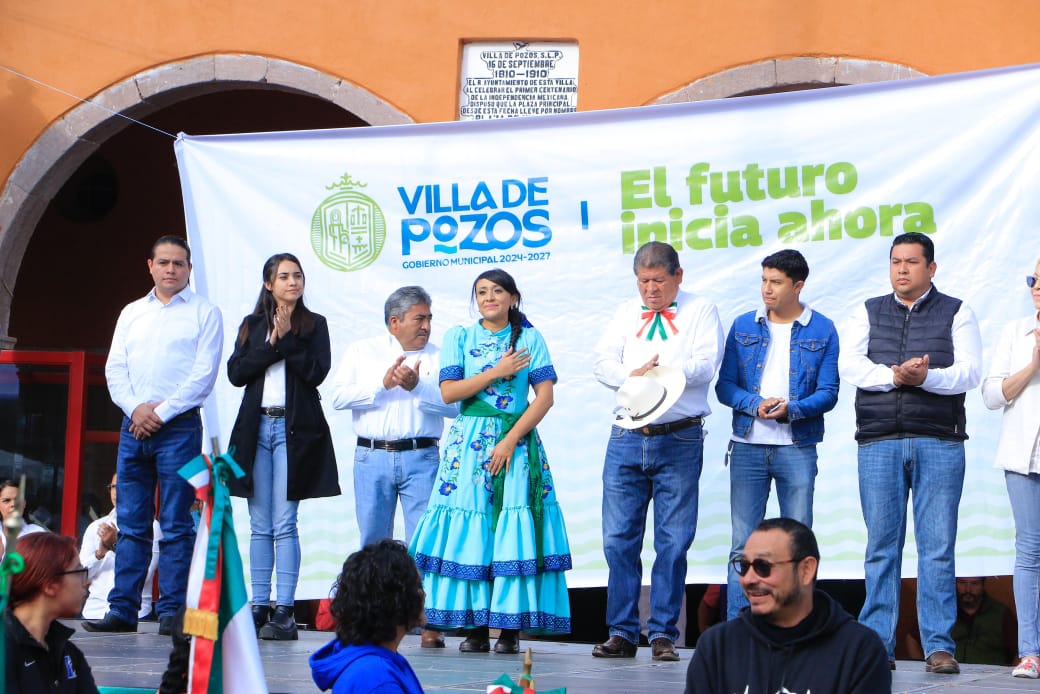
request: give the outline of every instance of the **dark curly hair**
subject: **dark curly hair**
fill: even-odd
[[[407,632],[422,623],[424,612],[424,595],[420,576],[416,565],[402,542],[386,539],[367,546],[349,556],[344,563],[331,602],[330,611],[336,623],[337,638],[343,643],[348,645],[381,644],[397,639],[397,626],[403,626]]]

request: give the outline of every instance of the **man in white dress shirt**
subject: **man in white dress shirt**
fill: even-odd
[[[87,577],[91,581],[86,602],[81,613],[85,619],[102,619],[108,610],[108,595],[114,584],[116,546],[118,542],[117,514],[115,509],[117,493],[116,489],[117,475],[114,474],[108,487],[113,508],[110,513],[91,522],[84,532],[80,553],[81,564],[87,569]],[[157,521],[153,521],[153,547],[151,560],[142,592],[141,605],[138,612],[139,619],[145,619],[152,611],[152,583],[159,556],[159,541],[162,535]]]
[[[977,318],[965,302],[940,292],[932,283],[936,270],[933,240],[922,233],[910,232],[893,237],[889,262],[892,292],[869,299],[855,308],[843,328],[838,366],[841,379],[857,387],[855,406],[857,426],[859,491],[867,533],[865,564],[866,599],[858,620],[880,635],[893,668],[899,607],[902,555],[906,529],[908,496],[912,498],[918,557],[917,609],[927,672],[947,674],[960,672],[950,632],[957,618],[954,554],[958,515],[965,470],[965,394],[981,381],[981,342]]]
[[[110,610],[103,620],[83,622],[85,630],[109,632],[136,631],[141,595],[152,553],[156,485],[160,492],[158,517],[164,538],[160,541],[159,599],[156,604],[161,634],[170,633],[176,612],[184,605],[188,573],[195,536],[190,512],[195,492],[177,471],[201,452],[202,426],[199,408],[214,386],[220,364],[222,347],[222,324],[220,310],[187,287],[191,268],[190,251],[184,238],[164,235],[153,244],[151,257],[146,261],[155,286],[147,295],[125,306],[118,319],[106,366],[106,377],[111,397],[125,414],[121,428],[117,464],[118,481],[117,510],[120,523],[115,582],[109,597]]]
[[[635,658],[641,628],[638,611],[642,569],[640,556],[649,502],[653,500],[655,557],[651,573],[650,616],[647,625],[653,660],[678,661],[674,643],[679,633],[677,625],[685,590],[686,554],[694,538],[697,520],[698,489],[703,457],[703,419],[711,412],[706,397],[723,355],[723,333],[716,306],[704,299],[679,289],[684,276],[676,250],[666,243],[648,242],[635,253],[633,267],[640,296],[622,303],[596,347],[594,375],[605,386],[618,391],[629,377],[655,376],[655,367],[662,366],[677,372],[681,394],[671,394],[640,414],[647,425],[619,426],[616,420],[607,445],[603,474],[602,528],[604,551],[608,567],[607,620],[610,638],[592,649],[596,658]]]
[[[445,405],[439,387],[439,350],[429,339],[432,317],[430,296],[420,286],[407,286],[394,290],[384,305],[384,318],[389,334],[354,342],[347,346],[334,380],[334,408],[351,410],[357,442],[354,463],[354,495],[362,547],[392,536],[398,497],[403,510],[407,543],[426,508],[435,480],[439,462],[438,444],[443,430],[443,418],[458,414],[458,405]],[[423,647],[443,647],[443,641],[436,632],[423,633]]]

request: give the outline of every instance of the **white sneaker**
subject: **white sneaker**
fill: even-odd
[[[1036,679],[1040,678],[1040,659],[1035,656],[1024,656],[1019,663],[1012,671],[1012,676],[1020,678]]]

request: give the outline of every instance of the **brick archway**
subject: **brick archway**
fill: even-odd
[[[151,68],[99,92],[91,101],[106,108],[86,103],[78,104],[44,131],[18,162],[0,196],[0,349],[13,347],[16,339],[8,334],[15,282],[26,250],[44,210],[68,178],[104,142],[127,127],[129,122],[106,109],[138,119],[144,118],[172,104],[198,96],[236,87],[277,90],[312,96],[332,103],[371,125],[404,124],[415,121],[370,91],[335,76],[287,61],[252,55],[235,54],[203,56]]]
[[[901,64],[844,57],[797,57],[772,59],[736,67],[699,79],[654,100],[654,104],[677,103],[716,99],[752,94],[849,85],[924,77],[925,73]]]

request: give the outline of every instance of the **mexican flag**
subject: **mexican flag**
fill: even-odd
[[[196,497],[203,505],[188,581],[184,633],[192,635],[188,694],[256,694],[268,691],[252,620],[250,606],[245,587],[244,574],[233,524],[227,480],[230,476],[241,477],[244,473],[228,453],[211,460],[200,455],[178,471],[196,489]]]

